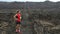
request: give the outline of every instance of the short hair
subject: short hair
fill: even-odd
[[[17,14],[19,11],[20,10],[17,10]]]

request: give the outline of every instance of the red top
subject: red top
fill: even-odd
[[[21,21],[20,16],[21,18],[21,14],[19,13],[18,12],[16,16],[18,17],[16,21],[20,22]]]

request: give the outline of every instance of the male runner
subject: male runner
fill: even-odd
[[[19,10],[18,10],[16,14],[15,13],[14,18],[16,22],[16,32],[20,32],[20,28],[21,22],[21,14]]]

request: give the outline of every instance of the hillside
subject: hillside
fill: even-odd
[[[49,9],[58,8],[59,10],[60,6],[60,2],[51,2],[47,1],[45,2],[0,2],[0,9],[5,9],[3,8],[8,9],[13,9],[20,8],[20,9],[24,8],[28,9],[26,8],[35,9]]]
[[[0,2],[0,33],[3,34],[16,34],[15,31],[15,22],[13,17],[16,12],[17,9],[20,9],[21,10],[22,18],[22,26],[21,30],[23,31],[23,34],[27,34],[28,31],[28,34],[60,34],[60,2],[54,2],[46,1],[44,2]]]

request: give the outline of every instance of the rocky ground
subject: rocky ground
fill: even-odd
[[[26,19],[22,20],[21,25],[21,30],[22,34],[60,34],[60,25],[56,25],[49,21],[42,20],[36,19],[32,20],[34,21],[25,20]],[[10,13],[2,12],[0,14],[0,34],[17,34],[15,31],[15,26],[16,26],[13,16],[15,13],[12,13],[8,12]],[[25,14],[25,16],[26,16],[26,15]],[[25,18],[25,17],[24,16],[24,18]]]
[[[0,20],[0,34],[16,34],[15,31],[15,20],[14,22],[12,14],[8,13],[9,14],[5,13],[0,13],[0,17],[1,15]],[[32,28],[30,24],[27,24],[27,22],[22,21],[21,30],[22,34],[32,34],[32,29],[30,28]]]

